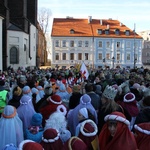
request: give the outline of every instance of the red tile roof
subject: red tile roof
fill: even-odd
[[[100,19],[91,19],[93,20],[89,23],[88,24],[88,19],[84,19],[66,18],[54,18],[53,23],[52,29],[51,36],[56,37],[77,37],[93,37],[117,38],[135,38],[133,37],[142,39],[142,37],[140,35],[136,34],[134,36],[134,32],[123,24],[117,20],[107,19],[102,19],[102,26],[100,23]],[[106,30],[108,26],[106,25],[109,25],[109,33],[107,36],[105,33],[105,28]],[[103,33],[102,34],[98,34],[97,31],[98,29],[102,29],[103,31]],[[118,29],[120,30],[120,34],[118,35],[115,34],[115,30]],[[130,35],[129,36],[125,35],[125,31],[128,30],[130,31]],[[73,35],[72,33],[71,35],[70,31],[72,28],[74,31]]]

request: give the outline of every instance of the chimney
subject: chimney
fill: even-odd
[[[92,16],[88,16],[88,23],[91,23],[92,19]]]
[[[100,25],[103,25],[103,21],[104,20],[100,19]]]
[[[122,26],[122,23],[120,21],[120,26]]]
[[[111,28],[110,27],[108,23],[107,25],[107,29]]]

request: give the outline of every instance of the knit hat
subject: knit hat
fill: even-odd
[[[104,119],[106,122],[110,120],[115,120],[123,123],[127,125],[128,127],[130,124],[130,123],[126,118],[123,113],[119,112],[114,112],[106,116],[105,117]]]
[[[82,114],[84,117],[85,118],[87,119],[88,117],[88,113],[87,108],[82,108],[79,110],[80,114]]]
[[[62,103],[61,98],[59,95],[51,95],[53,96],[49,97],[49,99],[53,104],[57,104],[57,105]]]
[[[85,121],[81,123],[80,130],[81,134],[88,137],[95,136],[97,134],[98,130],[97,126],[92,120],[88,119],[89,120],[85,120]]]
[[[40,144],[35,142],[31,140],[26,140],[22,141],[19,145],[19,149],[17,150],[43,150],[43,148]]]
[[[69,130],[65,129],[66,130],[62,130],[60,133],[60,138],[64,144],[68,139],[72,138],[71,137],[71,132]]]
[[[40,126],[42,123],[42,118],[43,118],[41,114],[39,113],[35,113],[32,117],[31,121],[31,125],[34,126]]]
[[[50,84],[46,84],[44,88],[44,91],[46,95],[51,95],[53,91],[53,89],[52,89]]]
[[[12,144],[7,144],[3,150],[17,150],[17,148],[14,144],[10,143]]]
[[[52,143],[58,140],[60,135],[59,131],[55,129],[51,128],[47,129],[46,129],[43,134],[42,141],[44,141],[46,143]]]
[[[6,119],[13,118],[16,116],[16,108],[10,105],[6,105],[3,111],[2,116],[4,118],[8,118]]]
[[[73,92],[76,93],[80,92],[81,87],[78,85],[74,85],[73,88]]]
[[[135,100],[135,95],[132,93],[127,93],[124,97],[123,101],[128,103],[129,101],[129,103]]]
[[[14,95],[19,96],[22,94],[22,89],[18,86],[14,88],[13,93]]]

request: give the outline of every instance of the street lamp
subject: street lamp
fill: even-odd
[[[114,70],[114,65],[115,57],[113,55],[112,59],[113,63],[113,68]]]

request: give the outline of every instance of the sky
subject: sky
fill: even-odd
[[[43,8],[49,9],[51,12],[50,23],[50,27],[52,24],[53,18],[66,18],[66,16],[69,16],[75,18],[88,18],[88,16],[92,16],[93,19],[107,19],[111,18],[116,20],[117,19],[128,27],[134,30],[134,26],[136,32],[147,31],[145,30],[150,30],[150,0],[102,0],[104,1],[98,0],[38,0],[38,10],[42,9]]]

